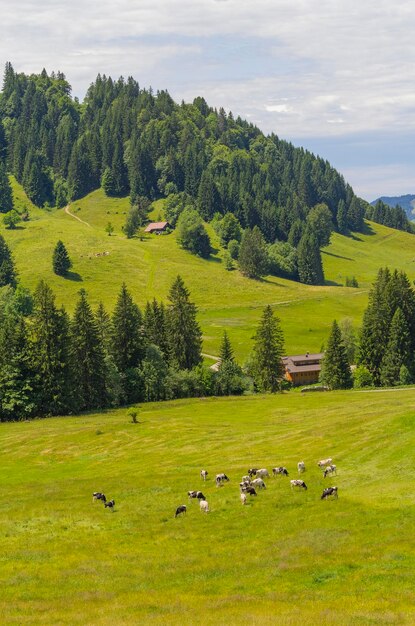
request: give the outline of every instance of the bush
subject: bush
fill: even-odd
[[[288,243],[281,242],[277,242],[268,246],[269,271],[272,275],[292,279],[296,279],[298,275],[297,268],[297,253],[295,248]]]
[[[372,375],[366,367],[361,365],[356,368],[353,372],[354,387],[357,388],[369,387],[373,386],[373,379]]]
[[[228,251],[230,256],[233,260],[237,260],[239,255],[240,245],[240,244],[237,240],[233,239],[228,244]]]
[[[189,209],[185,209],[180,216],[177,225],[177,240],[180,246],[184,249],[203,258],[208,258],[212,251],[209,237],[199,214],[196,210]]]
[[[356,280],[355,276],[351,276],[353,277],[346,277],[346,286],[349,287],[358,288],[359,286],[357,279]]]

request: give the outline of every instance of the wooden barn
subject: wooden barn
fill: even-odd
[[[282,357],[283,362],[285,369],[285,378],[295,386],[314,384],[318,382],[321,369],[321,362],[324,356],[324,353],[319,353],[311,354],[307,352],[306,354]]]
[[[155,223],[151,223],[146,227],[144,232],[154,234],[160,234],[164,232],[169,228],[170,228],[170,224],[167,222],[157,222]]]

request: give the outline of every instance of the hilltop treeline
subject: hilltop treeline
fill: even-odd
[[[414,232],[410,222],[404,209],[399,205],[392,207],[384,203],[380,198],[375,205],[367,204],[365,214],[366,218],[377,223],[396,229],[412,233]]]
[[[108,195],[121,196],[130,194],[133,203],[140,195],[152,199],[184,191],[195,200],[201,216],[208,221],[217,213],[233,212],[244,228],[259,227],[268,242],[287,241],[296,223],[303,221],[312,207],[319,203],[327,204],[335,228],[342,232],[362,229],[364,208],[342,176],[326,161],[273,135],[266,136],[255,126],[224,111],[213,109],[200,96],[190,104],[176,104],[167,92],[141,88],[133,78],[115,80],[99,75],[88,90],[82,105],[71,96],[71,87],[62,73],[48,75],[44,69],[40,75],[17,74],[9,62],[6,66],[0,102],[0,157],[21,184],[32,201],[39,206],[49,203],[62,206],[101,186]]]

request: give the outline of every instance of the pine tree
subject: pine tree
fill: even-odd
[[[54,273],[60,276],[66,276],[69,270],[72,266],[72,263],[69,257],[67,250],[62,241],[59,240],[56,245],[53,253],[53,257],[52,261]]]
[[[202,359],[201,353],[202,345],[202,332],[196,320],[197,308],[189,299],[189,292],[185,286],[182,278],[178,275],[171,288],[169,294],[169,298],[170,304],[167,310],[167,327],[170,357],[173,365],[179,369],[191,369],[201,363]]]
[[[261,391],[274,393],[280,389],[280,385],[284,374],[284,370],[282,359],[284,348],[284,339],[283,334],[278,317],[274,316],[272,308],[268,305],[264,310],[258,329],[254,338],[255,342],[253,350],[253,371],[255,383]]]
[[[198,209],[203,219],[207,221],[213,218],[216,212],[221,212],[221,202],[219,194],[211,173],[207,168],[203,172],[200,183],[198,193]]]
[[[151,303],[147,301],[144,316],[144,333],[148,344],[156,345],[161,351],[167,363],[169,359],[169,350],[167,330],[166,311],[163,303],[158,303],[155,298]]]
[[[33,370],[35,374],[35,393],[37,412],[42,415],[57,415],[68,412],[74,408],[73,370],[70,357],[70,345],[69,322],[66,313],[57,309],[53,292],[45,282],[41,281],[38,285],[34,294],[34,321],[31,342],[31,359]]]
[[[247,229],[244,232],[240,248],[238,259],[240,271],[247,277],[257,279],[267,274],[268,270],[268,258],[266,244],[261,232],[256,225],[253,230]]]
[[[227,335],[226,330],[223,335],[222,341],[219,354],[219,359],[221,364],[227,361],[234,361],[233,349],[232,349],[228,335]]]
[[[322,365],[321,377],[321,381],[331,389],[350,389],[353,385],[353,381],[345,347],[342,339],[341,332],[336,320],[334,320],[328,341]]]
[[[369,294],[369,304],[364,314],[361,332],[358,358],[358,362],[366,367],[372,375],[374,384],[379,386],[380,382],[380,373],[381,365],[384,354],[384,349],[389,336],[390,310],[386,297],[387,287],[391,279],[389,270],[381,268]]]
[[[13,210],[13,199],[12,190],[8,176],[4,165],[0,160],[0,213],[7,213]]]
[[[85,410],[100,408],[107,406],[109,401],[109,394],[107,386],[107,368],[105,358],[105,352],[100,337],[97,324],[90,306],[87,300],[85,291],[81,289],[80,298],[76,307],[72,323],[72,360],[76,364],[75,373],[75,378],[79,408]]]
[[[339,201],[337,212],[337,226],[338,232],[342,234],[346,234],[348,229],[347,215],[347,211],[345,202],[343,199]]]
[[[400,308],[397,308],[392,320],[389,333],[389,340],[382,360],[380,372],[380,381],[383,386],[394,386],[400,384],[400,371],[402,366],[408,367],[410,359],[410,347],[411,343],[409,329],[402,311]]]
[[[0,287],[7,285],[14,287],[16,287],[17,281],[17,274],[14,265],[13,259],[10,250],[5,242],[4,238],[0,233]]]
[[[112,319],[113,332],[112,351],[115,363],[120,372],[124,373],[129,369],[138,367],[144,355],[144,342],[141,311],[133,301],[131,295],[127,289],[125,283],[123,283],[117,300]]]
[[[324,275],[320,250],[319,247],[318,242],[314,234],[306,231],[299,243],[298,248],[298,271],[300,282],[313,285],[320,285],[324,284]]]

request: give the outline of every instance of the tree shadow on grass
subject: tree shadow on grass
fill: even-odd
[[[82,282],[83,280],[80,274],[77,274],[79,273],[69,271],[65,276],[65,278],[74,282]]]
[[[337,258],[347,260],[353,261],[351,260],[354,260],[349,257],[347,257],[339,255],[326,251],[322,250],[322,254],[331,256]]]
[[[325,280],[324,282],[324,286],[343,286],[342,284],[334,281],[329,280]]]

